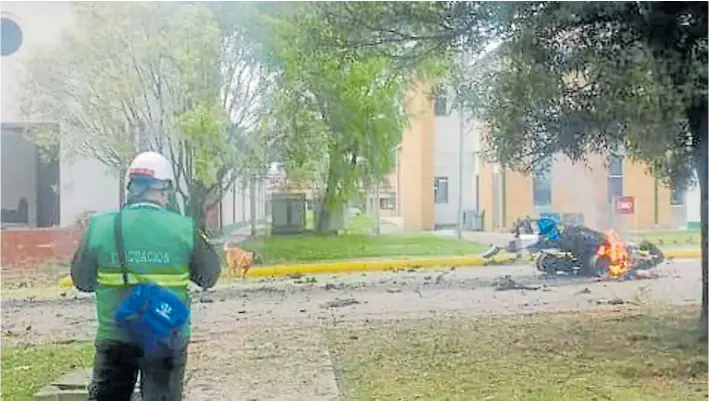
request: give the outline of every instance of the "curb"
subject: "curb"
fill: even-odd
[[[460,257],[413,259],[386,260],[352,261],[321,263],[288,264],[278,265],[255,266],[248,272],[247,277],[278,277],[296,275],[306,275],[334,273],[354,273],[374,271],[384,271],[411,268],[461,267],[474,267],[488,265],[496,265],[509,264],[519,260],[513,256],[507,255],[499,255],[488,260],[480,256]],[[666,258],[681,259],[701,259],[701,253],[700,249],[688,249],[684,250],[672,250],[664,252]]]
[[[497,257],[487,260],[478,255],[469,257],[461,257],[391,260],[351,261],[340,262],[285,265],[255,266],[248,272],[247,277],[275,277],[302,274],[347,273],[352,273],[372,271],[382,271],[412,268],[434,268],[439,267],[480,266],[488,264],[506,264],[514,261],[515,257]]]
[[[412,268],[463,267],[475,267],[489,265],[503,265],[512,263],[520,260],[513,256],[509,255],[499,255],[490,259],[485,259],[480,256],[469,256],[438,258],[403,259],[385,260],[350,261],[323,263],[286,264],[278,265],[255,266],[249,270],[247,277],[280,277],[296,275],[332,274],[351,273],[357,273],[377,271],[389,271]],[[701,259],[701,249],[682,249],[680,250],[669,250],[664,252],[665,258],[682,259]],[[60,287],[67,288],[72,286],[71,278],[67,276],[59,281]],[[524,257],[521,261],[531,260]]]

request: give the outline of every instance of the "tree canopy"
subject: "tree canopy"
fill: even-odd
[[[60,131],[37,131],[28,133],[42,146],[55,149],[60,140],[63,158],[79,155],[97,159],[114,170],[121,178],[125,168],[138,151],[152,150],[163,153],[173,161],[178,191],[188,212],[202,221],[204,208],[216,201],[215,196],[241,176],[259,142],[258,120],[268,86],[268,75],[260,64],[242,31],[217,19],[209,8],[196,4],[142,3],[119,4],[103,3],[82,3],[73,5],[74,22],[60,38],[27,61],[28,78],[24,111],[40,119],[60,122]]]
[[[707,147],[707,2],[443,2],[416,4],[391,2],[348,6],[327,20],[349,34],[345,39],[335,38],[330,42],[335,46],[378,52],[401,62],[425,56],[437,49],[478,53],[490,42],[500,42],[493,61],[468,73],[473,82],[468,91],[460,91],[469,107],[478,107],[477,116],[485,119],[492,129],[487,137],[488,157],[516,170],[529,172],[540,162],[560,153],[579,163],[592,153],[607,154],[620,151],[645,163],[654,174],[676,187],[684,187],[697,177],[701,188],[703,293],[702,330],[705,338],[707,330],[707,305],[709,301],[707,244]]]

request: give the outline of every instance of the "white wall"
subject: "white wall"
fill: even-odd
[[[237,224],[245,224],[250,222],[251,216],[250,206],[251,197],[249,187],[243,188],[242,184],[237,182],[228,190],[224,192],[222,200],[222,227],[228,227]],[[261,183],[256,186],[256,214],[258,221],[265,217],[265,204],[266,196],[264,183]]]
[[[78,216],[84,212],[91,211],[99,213],[116,210],[119,206],[119,179],[117,175],[95,159],[85,158],[78,158],[70,162],[64,162],[60,164],[60,225],[64,227],[74,224]]]
[[[434,204],[434,223],[438,225],[446,225],[457,224],[459,188],[459,140],[460,124],[459,113],[454,110],[447,116],[435,116],[435,164],[434,177],[448,177],[448,204]],[[463,210],[474,210],[476,206],[476,189],[475,184],[476,176],[479,172],[479,162],[476,154],[479,144],[479,132],[475,124],[466,121],[465,125],[463,171]]]
[[[685,200],[686,204],[686,220],[688,223],[693,222],[701,222],[700,210],[701,212],[701,195],[699,185],[695,185],[694,187],[688,189]]]

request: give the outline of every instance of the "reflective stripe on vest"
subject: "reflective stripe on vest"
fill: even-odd
[[[127,273],[128,285],[135,285],[139,283],[152,282],[164,287],[187,287],[189,284],[189,273],[176,274],[143,274]],[[106,286],[124,286],[122,273],[114,273],[100,272],[99,270],[97,277],[98,284]]]

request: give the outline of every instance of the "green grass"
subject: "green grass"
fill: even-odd
[[[667,245],[671,246],[675,245],[680,246],[699,246],[700,242],[700,231],[652,231],[650,232],[632,233],[628,235],[629,239],[633,240],[637,242],[645,240],[658,245]]]
[[[255,250],[261,254],[263,264],[277,264],[282,263],[327,261],[361,259],[393,257],[400,258],[447,256],[475,255],[484,251],[486,246],[453,239],[443,238],[430,235],[405,235],[397,234],[376,236],[363,234],[344,234],[336,236],[319,236],[312,234],[303,234],[299,235],[272,237],[257,237],[246,241],[241,245],[245,249]]]
[[[400,234],[372,235],[373,217],[365,215],[351,217],[346,231],[336,236],[319,236],[310,232],[306,234],[278,236],[258,236],[241,243],[244,249],[254,250],[261,254],[263,264],[297,263],[393,257],[400,258],[473,255],[484,252],[486,246],[448,238],[443,238],[428,234],[408,235]]]
[[[375,221],[374,217],[369,215],[362,214],[357,216],[350,216],[346,226],[343,231],[349,234],[367,234],[372,233]],[[308,210],[306,216],[306,230],[314,230],[315,226],[313,210]]]
[[[92,367],[93,345],[89,343],[80,344],[27,346],[23,347],[2,347],[2,399],[16,401],[34,401],[34,394],[41,388],[74,369]]]
[[[339,376],[343,400],[368,401],[421,400],[578,401],[603,400],[626,401],[698,401],[707,399],[707,346],[697,343],[695,335],[697,310],[678,309],[660,314],[656,311],[649,314],[589,313],[504,317],[474,319],[464,318],[393,322],[366,328],[344,327],[328,331],[328,339]]]

